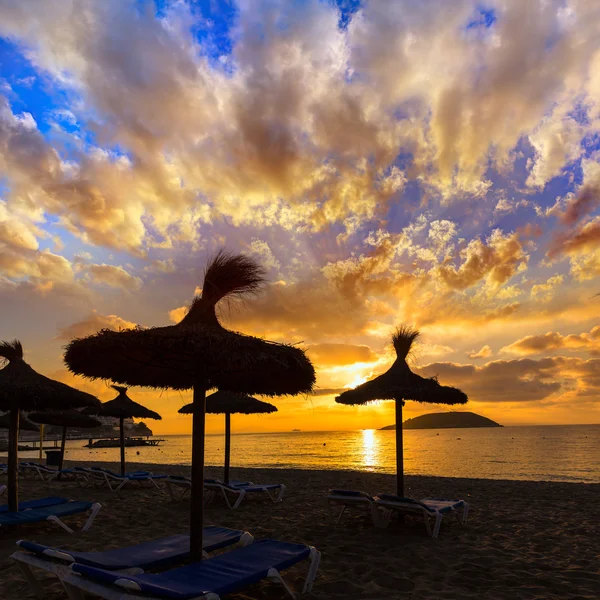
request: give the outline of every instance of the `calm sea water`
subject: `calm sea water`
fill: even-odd
[[[481,429],[421,430],[405,431],[405,473],[414,474],[478,478],[600,482],[600,425],[576,426],[536,426]],[[395,431],[364,430],[343,432],[306,432],[239,434],[232,436],[232,466],[349,470],[395,473]],[[159,446],[126,449],[130,461],[189,465],[191,461],[191,435],[162,436],[166,441]],[[83,447],[84,440],[69,440],[67,459],[86,461],[119,461],[119,449],[91,450]],[[224,438],[220,435],[208,435],[206,442],[206,464],[218,466],[223,462]],[[22,453],[23,458],[36,458],[38,454]]]

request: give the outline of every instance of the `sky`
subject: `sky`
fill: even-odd
[[[0,0],[0,339],[19,338],[34,369],[108,400],[116,395],[105,382],[90,382],[68,374],[61,357],[68,340],[106,328],[166,325],[179,321],[200,285],[206,261],[221,248],[250,255],[266,267],[269,284],[258,297],[223,307],[219,317],[226,328],[304,347],[316,367],[315,395],[275,399],[278,414],[236,418],[234,431],[272,431],[374,428],[394,422],[392,402],[350,407],[334,403],[335,394],[384,372],[393,360],[389,337],[395,326],[408,324],[422,331],[410,363],[414,371],[465,390],[470,399],[465,408],[506,424],[600,423],[600,4],[595,0],[396,1],[235,0],[102,0]],[[190,417],[176,415],[190,393],[132,388],[130,396],[162,414],[163,421],[149,424],[159,434],[191,431]],[[406,418],[448,408],[407,402]],[[209,416],[207,431],[222,431],[222,418]]]

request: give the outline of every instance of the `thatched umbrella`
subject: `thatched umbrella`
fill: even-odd
[[[271,396],[311,392],[315,379],[314,369],[302,349],[268,341],[224,329],[216,318],[216,304],[223,299],[257,293],[264,282],[264,270],[248,256],[231,255],[221,251],[210,263],[205,273],[201,296],[195,297],[184,319],[176,325],[146,329],[139,328],[117,332],[105,330],[87,338],[74,340],[66,347],[65,361],[71,371],[93,378],[109,378],[118,383],[180,390],[193,389],[194,412],[193,417],[191,513],[191,555],[194,560],[202,560],[204,446],[206,391],[213,388]]]
[[[25,416],[22,412],[19,416],[19,430],[27,431],[39,432],[39,427]],[[6,413],[0,415],[0,429],[10,429],[10,413]]]
[[[230,478],[230,453],[231,431],[231,414],[263,414],[276,412],[277,408],[273,405],[245,394],[221,390],[212,394],[206,398],[206,413],[213,414],[225,414],[225,448],[224,481],[229,484]],[[194,403],[183,406],[178,412],[182,414],[193,414],[194,410]]]
[[[113,385],[111,387],[118,392],[118,396],[112,400],[104,403],[97,409],[90,409],[86,411],[89,414],[94,414],[99,416],[119,418],[120,436],[121,462],[121,475],[125,476],[125,457],[124,418],[139,418],[159,420],[163,419],[159,414],[132,400],[127,394],[128,387]]]
[[[10,410],[8,470],[9,502],[9,510],[18,511],[18,487],[17,474],[19,416],[21,410],[42,410],[65,409],[98,405],[100,400],[91,395],[73,388],[65,384],[46,377],[38,373],[23,360],[23,350],[20,342],[16,340],[12,342],[0,342],[0,357],[9,362],[0,372],[0,410]]]
[[[377,400],[394,400],[396,411],[396,447],[397,469],[397,496],[404,496],[403,463],[403,450],[402,409],[405,400],[452,405],[466,403],[468,399],[466,394],[459,389],[440,385],[435,378],[424,378],[412,372],[407,364],[406,359],[419,332],[408,327],[402,327],[397,329],[392,338],[393,345],[397,355],[397,359],[388,371],[369,381],[351,390],[346,391],[336,398],[336,402],[351,405],[363,404]]]
[[[41,412],[34,412],[29,414],[29,418],[36,423],[47,425],[52,425],[62,427],[60,464],[59,471],[63,468],[66,440],[67,428],[71,427],[80,428],[94,428],[102,425],[101,421],[93,417],[76,410],[65,410],[63,411]],[[56,478],[61,479],[60,472]]]

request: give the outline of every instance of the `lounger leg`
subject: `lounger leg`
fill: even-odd
[[[246,491],[242,489],[243,490],[240,490],[239,496],[232,507],[230,504],[230,508],[232,509],[235,509],[239,507],[240,504],[244,498],[246,494]]]
[[[98,513],[102,507],[103,506],[99,503],[94,503],[91,510],[91,513],[88,518],[86,522],[82,528],[81,531],[86,531],[90,528],[94,521]]]
[[[126,484],[129,481],[126,479],[125,479],[119,483],[119,484],[113,491],[117,492],[121,490]]]
[[[315,548],[311,546],[310,555],[310,564],[308,572],[306,577],[305,582],[302,593],[310,593],[311,590],[318,571],[319,563],[320,565],[321,553]]]
[[[17,563],[29,585],[36,596],[39,600],[44,600],[46,596],[44,589],[36,578],[30,566],[17,560]]]
[[[462,525],[465,526],[466,526],[468,517],[469,508],[469,504],[465,502],[464,505],[463,510],[462,521]]]
[[[438,537],[441,524],[443,516],[441,513],[437,513],[435,519],[435,523],[432,535],[430,532],[431,537],[435,539],[436,538]]]
[[[85,600],[85,593],[80,589],[72,585],[65,581],[61,580],[61,582],[66,592],[69,599],[72,600]]]
[[[335,525],[339,524],[340,521],[347,507],[344,503],[335,521]]]
[[[295,599],[296,597],[292,590],[287,584],[277,569],[273,568],[268,569],[267,577],[268,579],[275,582],[280,583],[292,598]]]
[[[51,521],[55,523],[61,527],[70,534],[72,534],[73,530],[69,527],[55,515],[49,515],[46,520]]]
[[[281,502],[282,501],[285,494],[286,489],[285,485],[281,484],[280,490],[278,495],[277,498],[277,502]]]

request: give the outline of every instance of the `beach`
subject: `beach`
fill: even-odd
[[[205,523],[250,531],[257,539],[270,538],[313,545],[322,552],[321,566],[310,597],[366,599],[385,598],[429,599],[595,599],[600,597],[600,484],[520,481],[406,476],[406,494],[412,498],[434,497],[461,498],[470,503],[469,523],[463,529],[454,518],[445,519],[438,540],[428,538],[421,519],[392,524],[387,530],[375,529],[366,513],[351,512],[336,526],[329,523],[324,499],[330,488],[365,490],[370,493],[393,492],[396,478],[392,475],[349,471],[233,468],[232,477],[259,483],[284,483],[287,489],[283,502],[276,504],[259,497],[249,498],[234,512],[217,500],[206,507]],[[4,600],[34,598],[18,568],[9,558],[19,538],[80,550],[99,550],[134,544],[187,530],[190,500],[173,503],[167,493],[150,488],[127,487],[115,494],[104,488],[81,488],[74,482],[45,482],[20,478],[20,500],[56,495],[101,502],[103,507],[90,531],[69,535],[53,524],[30,525],[0,533],[0,589]],[[236,600],[255,598],[285,598],[284,590],[276,584],[264,582],[227,597]],[[189,468],[171,465],[128,463],[128,470],[149,470],[155,473],[189,475]],[[57,580],[38,571],[51,600],[65,597]],[[297,592],[301,589],[306,566],[301,564],[288,571],[286,579]],[[207,477],[221,477],[222,469],[208,467]],[[83,517],[69,517],[67,523],[83,524]],[[105,463],[108,468],[119,469],[115,463]]]

